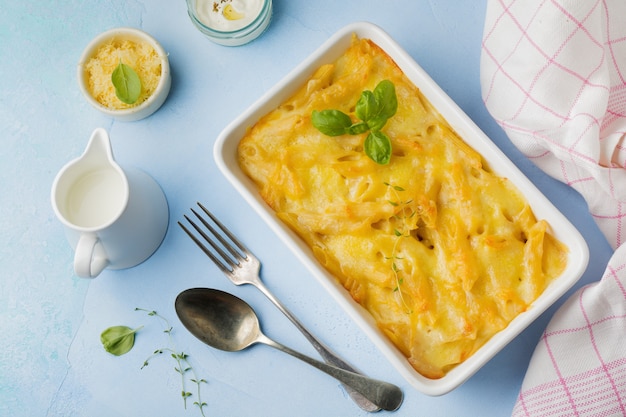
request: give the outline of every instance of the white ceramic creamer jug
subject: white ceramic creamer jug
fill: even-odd
[[[65,227],[67,239],[75,251],[74,262],[75,273],[80,277],[91,278],[98,276],[104,269],[122,269],[136,266],[151,256],[159,247],[167,231],[169,216],[168,205],[164,193],[152,177],[138,169],[122,169],[114,160],[108,133],[99,127],[93,133],[83,154],[63,167],[57,175],[52,186],[52,205],[56,216]]]

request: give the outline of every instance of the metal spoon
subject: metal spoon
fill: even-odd
[[[175,308],[179,318],[185,327],[196,337],[208,345],[221,350],[234,352],[242,350],[256,343],[262,343],[283,351],[315,367],[354,389],[379,407],[389,411],[396,410],[403,401],[403,392],[394,385],[357,374],[313,359],[270,339],[262,333],[256,312],[246,302],[231,294],[219,290],[204,288],[187,289],[179,294],[175,302]]]

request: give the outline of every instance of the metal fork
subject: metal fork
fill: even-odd
[[[208,209],[198,202],[200,208],[219,229],[221,233],[205,218],[192,208],[190,209],[206,229],[208,233],[185,214],[184,217],[204,240],[212,247],[212,251],[193,233],[179,221],[179,225],[213,262],[235,285],[252,284],[276,305],[303,334],[319,353],[322,358],[328,363],[355,373],[360,373],[334,354],[308,331],[299,321],[269,290],[261,280],[259,275],[261,263]],[[381,409],[350,387],[343,385],[345,390],[361,409],[371,412],[377,411]]]

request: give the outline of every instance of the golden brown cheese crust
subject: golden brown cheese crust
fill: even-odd
[[[258,186],[262,197],[278,216],[305,240],[321,264],[331,272],[360,304],[371,313],[380,329],[388,336],[418,372],[429,378],[439,378],[469,356],[533,302],[553,278],[562,273],[566,263],[566,248],[549,234],[546,222],[536,220],[527,202],[509,181],[490,172],[479,154],[465,144],[384,51],[369,40],[360,40],[355,37],[350,48],[335,63],[322,66],[296,94],[253,126],[239,144],[239,160],[242,168]],[[393,81],[398,99],[398,111],[382,129],[392,141],[393,155],[388,165],[377,165],[362,152],[364,135],[332,137],[324,136],[311,123],[312,110],[337,109],[350,114],[355,121],[354,106],[363,90],[372,90],[383,79]]]

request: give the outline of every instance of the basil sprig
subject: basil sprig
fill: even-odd
[[[312,123],[319,131],[328,136],[353,135],[361,134],[370,131],[364,142],[364,150],[367,156],[375,162],[383,165],[389,163],[391,156],[392,148],[390,139],[381,131],[388,119],[395,115],[398,106],[394,83],[388,80],[382,80],[373,91],[366,90],[362,92],[360,97],[356,104],[355,113],[360,122],[353,122],[350,116],[339,110],[331,109],[312,112]]]
[[[120,61],[120,62],[113,72],[111,78],[112,83],[115,88],[116,95],[121,102],[128,104],[134,104],[138,99],[141,93],[141,82],[137,73],[129,66]]]

